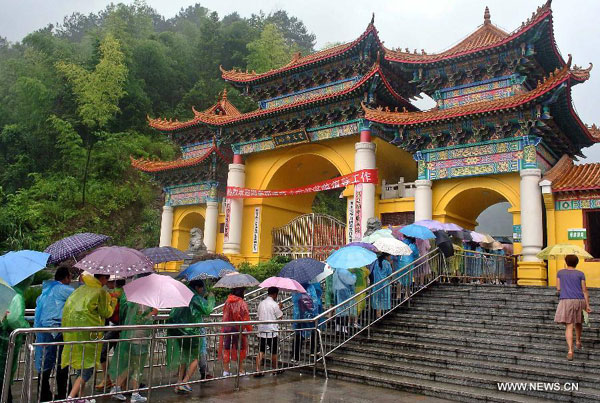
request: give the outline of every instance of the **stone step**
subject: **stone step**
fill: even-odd
[[[377,330],[405,330],[416,331],[422,334],[427,334],[462,335],[467,334],[471,337],[487,339],[488,338],[493,338],[497,340],[504,340],[519,341],[523,343],[544,343],[548,342],[557,345],[564,343],[564,335],[553,333],[534,332],[526,331],[530,329],[517,330],[476,328],[470,328],[465,324],[462,326],[454,326],[447,324],[418,323],[398,320],[385,320]],[[586,334],[585,339],[588,348],[597,349],[600,354],[600,339],[599,337]]]
[[[508,338],[501,339],[492,337],[490,338],[484,338],[472,337],[469,333],[461,334],[423,333],[413,330],[392,330],[375,328],[371,332],[372,336],[380,337],[389,339],[393,341],[397,340],[434,343],[442,341],[453,344],[457,347],[470,347],[484,349],[517,352],[521,353],[535,351],[537,355],[557,356],[561,352],[566,353],[566,343],[550,343],[546,342],[542,343],[526,343],[512,340]],[[600,351],[591,349],[584,340],[584,349],[577,354],[583,359],[592,360],[600,360]]]
[[[510,392],[491,391],[479,388],[445,383],[423,379],[411,378],[400,375],[372,372],[364,370],[329,364],[327,364],[327,369],[328,375],[334,378],[344,380],[363,383],[373,386],[384,387],[438,398],[464,402],[483,402],[506,403],[546,403],[548,399],[541,399],[529,396],[525,396]]]
[[[515,364],[484,360],[480,357],[472,358],[461,358],[444,356],[437,354],[433,351],[427,352],[412,352],[400,350],[393,350],[362,343],[358,345],[355,344],[342,348],[343,356],[368,357],[375,360],[394,362],[400,362],[425,366],[435,369],[445,369],[512,377],[534,382],[559,382],[563,383],[578,382],[580,387],[594,389],[600,387],[600,376],[596,368],[592,371],[587,372],[573,367],[568,371],[564,371],[553,368],[522,364]],[[600,388],[597,393],[600,395]]]
[[[411,307],[422,307],[429,310],[434,311],[438,309],[451,310],[468,310],[475,313],[494,313],[510,311],[512,313],[516,315],[527,314],[541,314],[554,317],[556,310],[556,306],[547,306],[545,307],[512,304],[513,306],[502,305],[498,304],[494,305],[490,305],[480,304],[482,305],[470,304],[467,305],[450,301],[438,300],[421,298],[411,301]]]
[[[558,299],[555,303],[539,302],[534,300],[528,301],[498,300],[485,300],[454,298],[428,298],[423,297],[419,298],[415,298],[410,304],[414,306],[419,306],[423,304],[432,305],[432,304],[446,307],[450,306],[454,307],[463,306],[476,306],[483,309],[524,310],[524,309],[533,310],[542,310],[548,312],[555,312],[558,305]],[[596,306],[592,304],[591,307],[597,310],[600,306]]]
[[[554,321],[554,314],[550,315],[542,313],[516,314],[510,310],[493,312],[480,312],[474,313],[472,309],[443,309],[431,310],[428,308],[414,305],[410,307],[403,307],[398,310],[398,314],[408,313],[409,312],[417,316],[421,315],[429,315],[441,318],[466,319],[480,318],[482,320],[496,320],[500,321],[517,320],[534,324],[541,324],[556,325]]]
[[[408,378],[422,379],[444,383],[486,389],[490,391],[498,391],[498,383],[503,382],[518,383],[527,382],[522,379],[505,376],[500,376],[456,370],[452,370],[428,367],[420,364],[373,360],[367,357],[352,357],[339,354],[326,359],[334,365],[363,370],[380,374],[402,375]],[[528,390],[517,392],[519,394],[551,400],[586,402],[598,402],[599,390],[579,387],[579,391],[542,391]]]
[[[441,357],[476,359],[514,365],[525,365],[564,371],[578,371],[600,373],[600,361],[584,359],[582,353],[577,350],[574,361],[567,361],[565,357],[566,351],[554,350],[554,355],[541,355],[531,349],[523,353],[518,352],[471,347],[458,346],[450,343],[446,343],[442,340],[437,343],[391,339],[374,335],[369,338],[361,338],[351,341],[339,349],[346,350],[375,347],[392,354],[404,352],[433,354]]]
[[[480,292],[490,293],[495,292],[505,294],[514,294],[521,295],[530,293],[536,295],[555,295],[556,291],[555,287],[520,286],[510,285],[478,284],[460,284],[438,283],[432,288],[429,289],[433,291],[455,291],[475,293]],[[596,296],[600,297],[600,288],[592,288],[588,287],[589,296]]]
[[[390,318],[385,320],[384,323],[422,323],[457,326],[461,326],[471,328],[479,328],[503,330],[520,329],[535,333],[549,334],[550,335],[564,337],[564,325],[560,325],[555,323],[549,324],[539,323],[528,321],[521,321],[519,317],[515,321],[501,320],[490,320],[482,319],[478,317],[458,318],[450,317],[452,318],[429,315],[420,315],[408,314],[409,311],[394,313]],[[594,327],[584,327],[584,338],[600,339],[600,327],[595,323]]]

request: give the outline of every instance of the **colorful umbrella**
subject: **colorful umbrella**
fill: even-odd
[[[47,264],[53,264],[61,262],[70,258],[75,257],[85,252],[95,248],[105,243],[110,237],[101,234],[89,233],[78,233],[58,241],[47,247],[44,252],[51,254]]]
[[[413,252],[408,245],[401,241],[394,238],[380,238],[374,242],[373,246],[374,246],[381,252],[396,256],[404,256],[409,255]]]
[[[123,287],[127,300],[150,307],[159,309],[181,307],[187,307],[195,293],[182,283],[168,276],[153,273],[151,275],[136,279]]]
[[[378,239],[383,238],[393,238],[392,232],[393,231],[387,228],[383,228],[378,230],[367,236],[363,237],[361,242],[374,244],[373,243]]]
[[[420,225],[411,224],[401,228],[400,232],[406,236],[421,239],[435,239],[435,236],[432,231],[427,228]]]
[[[369,250],[373,252],[378,252],[377,248],[372,245],[374,244],[363,242],[351,242],[344,246],[355,246],[362,247]]]
[[[456,224],[452,223],[443,223],[444,228],[443,229],[443,230],[448,231],[463,231],[463,228],[460,226]]]
[[[0,320],[1,322],[4,318],[12,300],[16,293],[4,280],[0,279]]]
[[[177,278],[184,278],[190,281],[198,279],[219,278],[227,274],[236,272],[235,267],[229,263],[220,259],[200,261],[191,265],[183,271],[177,275]]]
[[[279,289],[295,292],[306,293],[306,291],[301,284],[294,280],[290,278],[273,276],[268,278],[258,285],[262,288],[276,287]]]
[[[48,253],[29,250],[23,250],[19,251],[12,251],[0,256],[0,278],[4,280],[8,285],[12,287],[39,271],[45,268],[50,255]]]
[[[279,276],[293,279],[302,285],[308,283],[323,271],[325,264],[317,260],[310,258],[300,258],[287,263],[281,270],[278,275]]]
[[[574,255],[586,259],[591,259],[594,257],[582,248],[576,245],[568,244],[557,244],[555,245],[546,247],[536,255],[539,259],[546,260],[550,258],[559,258],[563,257],[567,255]]]
[[[377,259],[377,255],[374,253],[364,248],[356,246],[346,246],[335,251],[327,258],[327,264],[333,268],[354,268],[366,266]]]
[[[255,286],[259,284],[258,280],[257,280],[252,276],[248,274],[238,273],[232,273],[226,275],[219,280],[213,287],[216,288],[229,288],[229,289],[242,287],[243,288]]]
[[[139,251],[129,248],[117,246],[101,247],[86,256],[80,261],[73,266],[94,274],[114,275],[119,277],[124,278],[147,272],[153,272],[154,263]]]
[[[445,224],[441,222],[434,220],[418,220],[420,221],[415,221],[414,224],[417,225],[423,226],[431,230],[432,231],[445,230]]]
[[[155,264],[174,261],[180,261],[189,258],[189,256],[177,249],[169,246],[162,247],[158,247],[142,249],[141,252],[147,257]]]

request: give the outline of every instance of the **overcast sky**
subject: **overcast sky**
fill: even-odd
[[[329,42],[346,42],[355,39],[363,32],[370,20],[371,12],[375,12],[375,23],[380,37],[388,47],[425,49],[429,53],[438,52],[447,48],[459,41],[474,30],[483,22],[483,14],[486,4],[490,9],[492,22],[509,32],[519,27],[544,0],[389,0],[385,1],[329,0],[278,1],[274,0],[205,0],[200,3],[222,16],[236,11],[245,17],[262,10],[266,13],[282,9],[302,20],[307,28],[317,36],[317,49]],[[589,81],[573,88],[573,100],[580,117],[587,124],[600,124],[600,59],[598,51],[600,43],[600,0],[555,0],[553,4],[555,36],[559,49],[566,60],[569,53],[573,54],[573,62],[586,68],[590,62],[597,66]],[[21,40],[27,33],[51,23],[61,22],[64,16],[75,12],[88,13],[102,10],[110,1],[96,0],[0,0],[0,36],[6,37],[12,42]],[[164,0],[149,0],[146,2],[167,18],[172,17],[182,8],[193,4],[198,1]],[[600,144],[583,151],[588,157],[587,162],[600,162]]]

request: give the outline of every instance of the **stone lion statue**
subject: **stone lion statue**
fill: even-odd
[[[367,227],[364,233],[364,236],[368,236],[372,234],[374,232],[382,228],[382,224],[380,220],[378,218],[372,217],[368,219],[367,223]]]
[[[199,228],[194,227],[190,231],[190,235],[189,246],[187,252],[195,255],[196,254],[206,253],[207,249],[203,241],[203,231]]]

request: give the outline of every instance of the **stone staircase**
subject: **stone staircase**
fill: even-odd
[[[437,284],[422,292],[413,299],[410,307],[402,307],[372,327],[370,339],[364,334],[349,342],[327,358],[328,375],[332,377],[402,390],[456,401],[531,402],[563,401],[578,402],[600,402],[600,327],[592,313],[592,328],[583,327],[583,351],[576,351],[574,362],[567,361],[563,327],[553,323],[557,300],[554,288],[483,285],[461,285]],[[499,391],[498,382],[533,383],[545,383],[520,391]],[[600,315],[600,290],[590,290],[591,305],[596,315]],[[579,390],[564,390],[569,387],[578,382]]]

